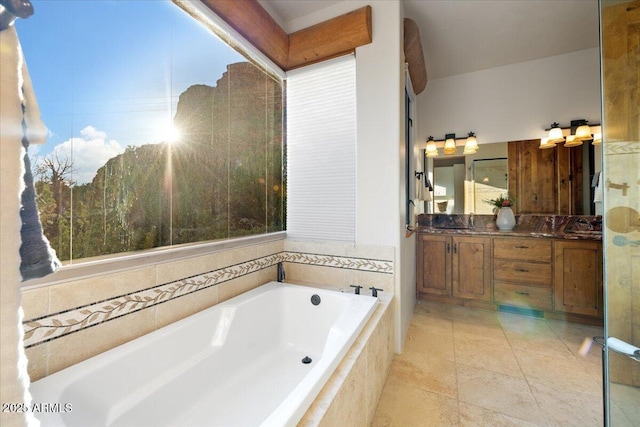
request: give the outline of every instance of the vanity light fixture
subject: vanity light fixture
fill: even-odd
[[[452,154],[456,154],[457,150],[456,147],[455,136],[454,132],[450,134],[446,134],[445,136],[444,153],[446,155]]]
[[[555,143],[551,142],[550,142],[548,137],[545,137],[541,139],[540,147],[539,147],[540,149],[555,148]]]
[[[439,154],[438,148],[443,148],[444,155],[452,155],[457,153],[457,146],[464,146],[463,154],[466,155],[471,154],[475,154],[479,149],[476,137],[474,132],[468,132],[467,137],[457,139],[455,133],[450,133],[446,134],[444,140],[437,141],[431,136],[429,136],[426,142],[426,147],[425,151],[426,157],[437,157]]]
[[[579,139],[578,139],[576,135],[568,135],[565,140],[565,142],[564,146],[567,147],[571,147],[578,146],[583,144],[583,140]]]
[[[426,156],[429,157],[436,157],[438,156],[438,152],[435,140],[432,136],[429,136],[427,140],[426,149]]]
[[[564,138],[562,130],[560,127],[559,123],[555,122],[551,125],[548,136],[548,142],[550,143],[554,143],[563,142]]]
[[[593,145],[598,145],[601,141],[600,130],[600,125],[589,125],[587,120],[582,119],[572,120],[570,127],[563,128],[555,121],[548,130],[548,137],[541,139],[540,149],[552,148],[558,143],[564,142],[564,147],[573,147],[582,145],[584,141],[593,140]]]
[[[578,120],[576,121],[572,121],[572,128],[575,122],[577,126],[575,133],[575,139],[584,141],[591,140],[592,138],[591,128],[590,127],[587,120]]]
[[[467,137],[465,143],[463,154],[467,155],[468,154],[474,154],[478,151],[478,146],[476,138],[474,132],[469,132]]]

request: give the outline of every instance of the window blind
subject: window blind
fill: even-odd
[[[286,101],[287,105],[287,237],[305,240],[329,240],[355,242],[356,170],[356,96],[355,59],[353,54],[287,73]]]

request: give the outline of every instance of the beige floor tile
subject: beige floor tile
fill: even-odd
[[[418,322],[412,321],[408,328],[404,344],[403,353],[408,352],[417,352],[435,358],[444,359],[452,361],[455,359],[453,334],[450,332],[451,326],[449,323],[449,328],[443,328],[444,330],[439,330],[436,326],[419,324]]]
[[[550,322],[550,327],[558,337],[577,358],[584,364],[602,364],[602,347],[592,340],[594,337],[603,336],[604,332],[602,328],[559,322]]]
[[[524,426],[602,426],[602,380],[600,347],[594,346],[584,357],[579,351],[584,337],[602,336],[602,328],[580,325],[510,314],[418,301],[407,334],[402,355],[396,355],[373,421],[373,426]],[[636,395],[623,389],[617,392],[623,399],[613,405],[611,412],[621,426],[640,425]],[[455,364],[455,373],[451,372],[451,363]]]
[[[591,376],[596,382],[601,389],[603,378],[603,370],[601,361],[594,363],[586,362],[579,357],[576,358],[581,362],[585,369]]]
[[[563,340],[571,352],[576,355],[579,359],[587,363],[602,363],[602,355],[603,353],[601,345],[591,340],[585,338],[580,342],[570,342]]]
[[[578,360],[585,366],[593,365],[597,365],[601,371],[602,361],[602,353],[601,349],[598,345],[594,345],[587,354],[581,354],[579,351],[573,352]]]
[[[531,381],[528,382],[539,406],[545,415],[550,426],[567,427],[573,426],[577,427],[586,426],[599,426],[603,425],[602,395],[598,395],[587,393],[581,393],[573,391],[557,389]]]
[[[609,408],[610,414],[610,425],[617,427],[636,427],[640,424],[637,422],[632,422],[623,411],[619,408],[617,404],[613,403]]]
[[[460,401],[487,409],[516,418],[539,424],[544,423],[545,419],[534,398],[527,383],[524,379],[505,375],[499,373],[461,365],[457,365],[458,383],[458,397]]]
[[[476,322],[471,319],[454,319],[453,324],[454,336],[456,340],[461,339],[478,339],[496,341],[507,344],[507,341],[503,329],[497,324],[488,324],[480,322]]]
[[[447,360],[453,362],[455,361],[454,344],[452,337],[445,337],[433,335],[426,339],[418,334],[412,333],[408,333],[405,339],[404,346],[402,354],[410,352],[423,354],[433,358]]]
[[[468,404],[463,402],[459,402],[459,407],[460,427],[485,427],[489,426],[494,427],[535,427],[545,424],[536,424],[520,419],[512,417],[476,406]]]
[[[610,394],[613,404],[618,407],[621,411],[632,424],[636,426],[640,426],[640,388],[621,384],[610,384]]]
[[[433,331],[440,333],[444,333],[453,334],[453,319],[447,317],[443,317],[441,314],[427,313],[422,311],[416,310],[411,320],[410,324],[422,330]]]
[[[576,355],[567,346],[562,340],[554,336],[549,337],[545,336],[538,337],[534,336],[508,335],[508,340],[513,350],[528,353],[547,355],[551,355],[555,358],[569,360],[576,360]]]
[[[552,328],[556,334],[565,344],[572,353],[577,356],[579,360],[591,363],[601,363],[602,355],[602,347],[593,341],[593,337],[597,336],[601,336],[605,333],[602,328],[598,328],[572,324],[567,324],[563,327],[553,324]]]
[[[460,339],[456,335],[455,344],[456,364],[474,368],[489,370],[514,377],[523,378],[523,375],[519,365],[507,341],[488,340],[481,337]]]
[[[454,426],[458,425],[458,413],[456,400],[435,393],[431,393],[411,386],[399,383],[393,379],[389,379],[386,384],[377,408],[372,427],[432,427]]]
[[[508,337],[515,335],[520,336],[551,337],[556,337],[552,329],[548,325],[546,320],[537,318],[517,315],[506,313],[499,313],[499,322],[505,333]]]
[[[454,306],[452,312],[454,319],[462,319],[467,322],[475,324],[479,324],[492,325],[499,326],[500,324],[497,312],[477,309],[470,309],[466,307]]]
[[[549,320],[547,324],[552,331],[560,338],[564,340],[569,340],[576,339],[580,342],[586,337],[602,336],[604,332],[602,327],[590,326],[567,322]]]
[[[636,403],[640,402],[640,388],[618,383],[611,383],[610,388],[611,397],[618,401],[632,403]],[[638,406],[640,407],[640,403]]]
[[[580,348],[585,341],[592,342],[594,337],[601,337],[604,335],[604,331],[601,329],[598,330],[582,328],[574,328],[566,330],[558,330],[554,331],[558,337],[560,339],[567,344],[568,347],[573,348]],[[594,342],[592,345],[596,345]]]
[[[389,378],[405,385],[409,385],[427,391],[437,393],[452,398],[457,398],[456,369],[455,363],[451,361],[432,357],[428,355],[407,351],[400,355],[396,355],[392,363]]]
[[[556,358],[552,355],[547,355],[524,352],[514,350],[515,355],[526,378],[535,382],[548,385],[553,388],[586,393],[597,394],[601,393],[599,384],[593,377],[574,356],[573,360]]]
[[[455,306],[445,304],[441,304],[419,300],[416,303],[414,312],[417,313],[436,315],[440,317],[449,319],[453,318],[453,310]]]

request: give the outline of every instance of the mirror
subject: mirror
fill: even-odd
[[[434,159],[434,189],[433,196],[435,211],[436,213],[459,214],[464,213],[465,201],[464,193],[465,181],[465,161],[463,157],[451,157]]]
[[[484,201],[494,199],[504,194],[508,193],[508,158],[497,158],[495,159],[479,159],[473,160],[473,174],[474,182],[473,201],[475,208],[474,213],[479,214],[493,214],[494,207]]]
[[[493,199],[502,194],[509,192],[509,178],[508,143],[503,143],[482,144],[476,154],[464,156],[441,156],[431,159],[423,156],[425,171],[431,171],[429,177],[435,186],[431,202],[427,203],[426,212],[435,213],[460,214],[464,213],[485,214],[493,214],[493,207],[484,200]],[[594,146],[586,142],[582,147],[582,198],[583,202],[580,209],[571,214],[595,214],[593,202],[593,190],[591,183],[595,171],[600,171],[601,146]],[[554,214],[566,213],[559,210]],[[577,146],[571,150],[581,150]]]

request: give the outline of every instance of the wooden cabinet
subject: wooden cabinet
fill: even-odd
[[[417,292],[420,293],[436,295],[451,295],[451,241],[452,237],[440,235],[419,235],[417,241],[417,256],[416,262],[417,266],[416,279]]]
[[[553,304],[552,244],[551,240],[528,238],[493,238],[493,251],[494,303],[540,310],[553,310]]]
[[[417,242],[417,281],[416,285],[418,294],[427,294],[485,301],[491,301],[491,238],[485,237],[452,236],[436,235],[419,235]]]
[[[451,239],[453,243],[452,266],[452,293],[454,297],[487,301],[491,301],[491,239],[484,237],[455,237]]]
[[[603,318],[602,242],[598,241],[526,237],[489,237],[452,235],[445,233],[439,234],[419,234],[417,240],[417,263],[416,286],[417,296],[421,299],[487,308],[509,306],[534,310],[544,313],[544,317],[596,324]]]
[[[526,140],[524,141],[509,141],[508,146],[508,187],[512,196],[517,198],[514,210],[518,213],[547,213],[552,214],[556,212],[557,194],[557,182],[555,178],[555,149],[539,149],[539,140]]]
[[[508,187],[512,195],[517,198],[515,208],[516,213],[561,214],[581,214],[583,210],[582,203],[583,186],[582,177],[582,147],[566,147],[560,143],[553,149],[539,149],[540,139],[535,140],[513,141],[508,142]]]
[[[603,317],[602,256],[602,242],[590,241],[554,241],[554,247],[555,258],[554,263],[554,282],[555,290],[554,301],[555,311]]]

